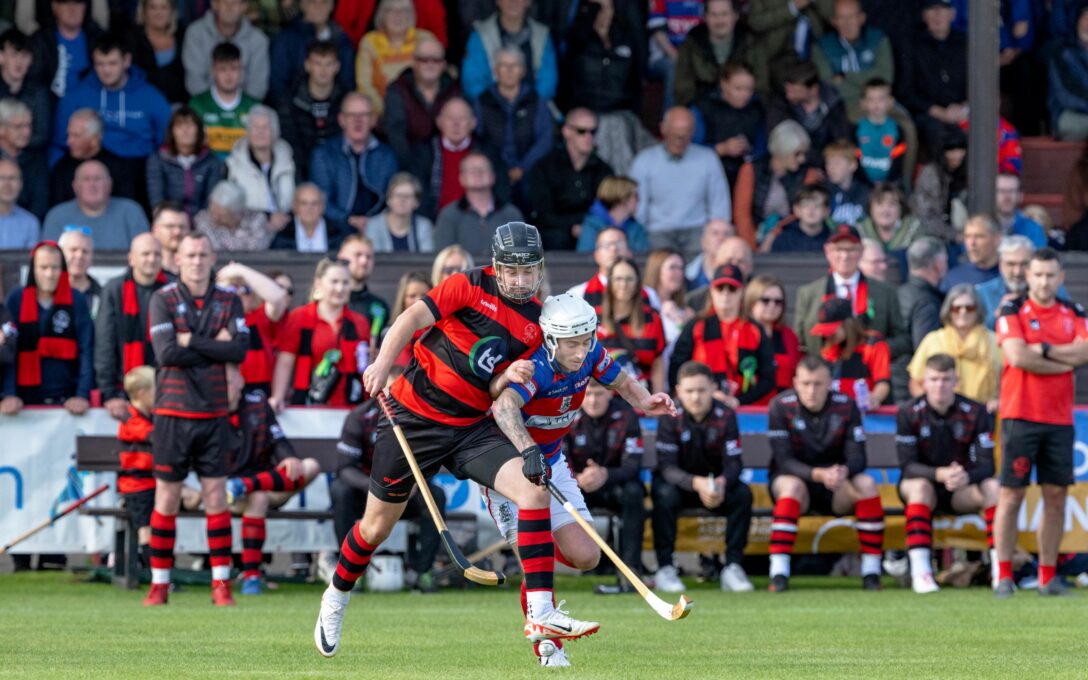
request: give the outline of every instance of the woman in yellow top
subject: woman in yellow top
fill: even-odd
[[[940,314],[943,327],[926,335],[916,350],[908,367],[911,396],[919,396],[923,392],[921,383],[927,358],[938,353],[947,353],[956,359],[959,382],[957,393],[984,404],[991,413],[996,412],[1002,361],[1000,353],[996,345],[994,333],[983,325],[984,311],[974,287],[970,284],[957,284],[946,295]]]
[[[357,55],[356,72],[357,90],[368,95],[374,107],[375,117],[382,113],[386,89],[404,70],[411,66],[417,41],[435,37],[429,31],[415,28],[416,16],[412,0],[381,0],[375,15],[375,29],[365,34],[360,42]]]

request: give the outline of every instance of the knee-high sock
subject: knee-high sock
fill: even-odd
[[[550,508],[530,509],[521,508],[518,512],[518,547],[522,560],[529,610],[531,614],[547,610],[552,604],[554,577],[554,550],[555,546],[551,532]]]
[[[174,551],[176,536],[176,515],[163,515],[157,511],[153,511],[150,523],[151,530],[150,545],[150,562],[153,584],[168,584],[170,580],[170,572],[174,559]]]
[[[882,555],[884,532],[884,513],[879,496],[858,500],[855,506],[856,524],[858,536],[862,554],[869,554]]]
[[[292,492],[302,488],[305,484],[305,479],[302,475],[294,479],[287,478],[281,469],[277,468],[272,470],[260,472],[254,475],[241,477],[247,493],[252,493],[256,491],[283,491]]]
[[[988,548],[992,551],[994,548],[993,527],[996,510],[996,506],[990,506],[983,509],[983,516],[985,523]]]
[[[777,499],[774,507],[769,550],[771,557],[771,576],[790,576],[790,557],[794,548],[797,532],[797,526],[800,513],[800,504],[796,499],[785,497]]]
[[[358,521],[345,538],[341,546],[340,554],[332,584],[335,589],[346,592],[350,592],[358,580],[365,572],[370,562],[373,553],[379,545],[372,545],[365,541],[361,535]]]
[[[230,576],[232,540],[231,516],[228,510],[215,514],[206,514],[206,526],[212,576],[213,581],[218,580],[229,580]]]
[[[905,510],[906,530],[906,541],[912,576],[917,577],[932,573],[931,559],[932,537],[932,526],[931,511],[926,504],[908,504]]]
[[[262,551],[266,536],[266,523],[265,518],[244,516],[242,520],[242,529],[243,549],[242,556],[243,578],[255,578],[260,576],[260,566],[262,558]]]
[[[523,581],[520,588],[520,604],[524,616],[528,617],[528,607],[526,586],[524,580]],[[563,641],[559,639],[556,639],[552,641],[559,649],[563,649]],[[539,656],[539,643],[534,643],[533,647],[535,655]],[[553,594],[553,604],[554,602],[554,592]]]
[[[905,511],[906,529],[906,543],[908,550],[917,548],[932,549],[932,529],[931,510],[926,504],[907,504]]]

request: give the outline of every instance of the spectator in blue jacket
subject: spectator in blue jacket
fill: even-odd
[[[1088,2],[1082,2],[1078,5],[1075,16],[1074,32],[1070,39],[1056,51],[1049,65],[1049,105],[1053,129],[1058,138],[1067,141],[1082,141],[1088,139]]]
[[[477,122],[476,139],[499,150],[515,200],[523,211],[528,211],[527,182],[522,181],[534,165],[550,150],[554,134],[554,127],[548,105],[526,82],[526,63],[522,51],[516,47],[499,48],[494,57],[496,83],[483,92],[474,105]]]
[[[601,181],[597,191],[597,197],[581,223],[582,227],[576,247],[577,252],[595,252],[598,233],[606,229],[615,228],[622,230],[626,235],[630,252],[638,254],[646,253],[650,248],[649,239],[644,227],[634,217],[639,202],[638,183],[628,177],[622,176],[610,176]]]
[[[1046,231],[1042,226],[1030,218],[1020,210],[1023,199],[1023,194],[1021,178],[1015,174],[1007,172],[1001,172],[996,176],[995,205],[994,215],[1006,235],[1021,235],[1027,237],[1037,249],[1046,246],[1048,238]]]
[[[300,80],[305,77],[304,64],[307,58],[307,49],[311,43],[321,40],[325,40],[335,45],[338,60],[341,66],[337,79],[338,85],[345,91],[355,90],[355,71],[348,66],[354,63],[354,50],[350,39],[340,26],[330,19],[334,4],[333,0],[300,0],[301,14],[279,32],[270,45],[270,61],[269,98],[274,102],[292,96]]]
[[[374,138],[371,133],[375,123],[372,104],[366,96],[356,91],[345,95],[338,118],[343,133],[315,149],[312,155],[310,170],[311,180],[327,195],[326,217],[342,224],[346,224],[361,234],[365,233],[368,217],[381,213],[389,181],[398,170],[396,158],[391,149]]]
[[[131,50],[122,38],[105,33],[95,44],[92,54],[94,72],[72,88],[60,101],[55,119],[53,142],[50,151],[50,164],[54,163],[64,155],[66,148],[68,119],[72,113],[81,108],[91,108],[98,111],[104,122],[103,147],[122,158],[145,158],[156,151],[163,141],[171,112],[170,105],[162,94],[147,82],[142,71],[132,67]]]
[[[494,83],[494,57],[501,46],[517,46],[525,53],[527,64],[531,65],[528,76],[541,100],[550,100],[555,97],[558,83],[558,71],[556,51],[547,27],[528,17],[530,0],[496,0],[498,11],[484,20],[476,22],[467,42],[462,67],[462,87],[464,95],[470,100],[474,100]]]

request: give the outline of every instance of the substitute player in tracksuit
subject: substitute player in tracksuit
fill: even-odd
[[[544,344],[535,351],[530,362],[516,362],[493,384],[492,393],[497,397],[492,409],[496,423],[518,448],[539,445],[551,470],[551,481],[588,521],[591,517],[581,491],[562,449],[562,442],[577,414],[591,378],[614,390],[634,406],[651,415],[674,414],[675,410],[669,396],[663,393],[651,395],[637,379],[630,379],[596,339],[597,316],[593,308],[583,300],[566,293],[546,299],[539,320]],[[593,569],[600,559],[600,549],[554,497],[551,501],[551,527],[560,560],[577,569]],[[517,545],[518,538],[513,518],[518,515],[517,505],[499,493],[484,489],[488,507],[501,532],[511,544]],[[540,656],[542,665],[569,665],[561,648],[549,656]]]
[[[540,304],[534,296],[543,278],[543,248],[538,229],[518,221],[499,226],[492,241],[493,264],[452,275],[401,314],[387,333],[378,356],[363,375],[365,390],[373,395],[383,387],[397,357],[416,331],[431,326],[415,345],[411,362],[391,388],[391,408],[424,476],[432,476],[443,465],[453,472],[501,492],[518,503],[518,536],[528,593],[528,607],[524,631],[531,640],[580,637],[598,631],[599,623],[572,618],[553,605],[554,558],[548,493],[543,487],[550,470],[540,449],[529,437],[512,444],[489,416],[492,400],[489,389],[493,377],[502,373],[515,360],[529,358],[541,343]],[[339,648],[343,617],[353,586],[365,572],[375,550],[386,539],[403,513],[415,480],[388,418],[379,423],[369,495],[363,517],[343,541],[333,582],[324,593],[314,632],[315,645],[322,656],[333,657]]]

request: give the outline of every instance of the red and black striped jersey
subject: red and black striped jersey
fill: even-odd
[[[296,456],[295,450],[283,431],[264,394],[257,392],[244,393],[238,410],[230,415],[230,434],[226,443],[226,457],[228,472],[232,477],[270,470],[287,458]]]
[[[415,415],[446,425],[462,427],[484,420],[492,404],[488,389],[492,376],[501,373],[513,360],[529,358],[541,344],[542,336],[538,324],[541,306],[536,298],[519,305],[501,297],[492,267],[482,267],[453,275],[422,298],[437,321],[416,343],[411,362],[392,388],[393,397]]]
[[[117,490],[121,494],[155,490],[156,482],[152,475],[151,433],[154,427],[149,415],[140,411],[130,404],[127,408],[126,418],[119,427],[118,438],[121,443],[122,448],[119,452],[120,471],[117,478]]]
[[[653,362],[664,353],[666,342],[664,328],[659,314],[645,303],[641,311],[644,317],[641,332],[636,334],[632,329],[629,318],[620,319],[616,333],[609,333],[603,324],[598,327],[598,338],[600,342],[614,358],[626,354],[638,372],[638,379],[647,386],[650,384]]]
[[[822,409],[817,412],[810,411],[802,405],[795,391],[789,390],[778,395],[772,400],[768,412],[767,434],[773,457],[768,470],[772,479],[781,474],[793,475],[812,482],[812,468],[841,464],[847,467],[851,477],[863,471],[867,463],[865,437],[860,412],[853,399],[841,393],[830,392]]]
[[[975,484],[994,475],[994,459],[993,422],[984,405],[957,394],[952,404],[945,413],[938,413],[929,403],[925,394],[899,405],[897,415],[896,442],[903,478],[923,478],[936,481],[936,469],[957,462],[969,473],[969,483]]]

